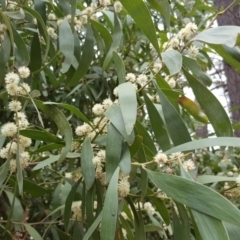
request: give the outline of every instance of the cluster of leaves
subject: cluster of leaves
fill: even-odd
[[[239,71],[238,35],[240,28],[236,26],[210,27],[218,15],[209,2],[202,0],[186,1],[148,0],[101,1],[97,2],[74,0],[69,1],[63,0],[49,1],[35,0],[31,1],[1,1],[0,19],[6,30],[1,33],[0,44],[1,126],[12,120],[15,115],[7,108],[11,98],[5,88],[6,74],[17,71],[21,66],[29,67],[31,74],[26,80],[33,90],[30,94],[15,96],[22,105],[30,124],[26,129],[19,129],[13,138],[0,134],[0,145],[2,149],[9,143],[19,143],[20,135],[29,138],[34,142],[27,149],[31,157],[27,167],[22,168],[19,157],[21,148],[16,149],[16,171],[10,171],[11,157],[1,158],[0,177],[1,188],[0,235],[6,239],[105,239],[172,239],[230,239],[238,239],[240,223],[240,213],[236,199],[239,195],[238,182],[239,150],[231,147],[240,147],[238,139],[234,138],[231,121],[216,97],[210,92],[211,78],[205,73],[212,68],[211,53],[218,54]],[[214,138],[198,139],[194,129],[201,124],[210,124],[215,132]],[[198,104],[184,96],[184,86],[191,87]]]

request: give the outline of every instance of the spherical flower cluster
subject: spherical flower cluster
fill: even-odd
[[[76,201],[72,203],[71,210],[73,214],[72,215],[72,219],[79,221],[82,221],[82,212],[81,208],[82,202],[80,201]]]
[[[196,167],[193,161],[194,160],[189,159],[189,160],[183,162],[183,168],[186,169],[184,170],[188,172],[194,170]]]
[[[174,78],[172,77],[167,76],[166,78],[165,78],[170,87],[173,88],[176,86],[176,82]]]
[[[105,6],[110,5],[111,4],[110,0],[99,0],[100,5]]]
[[[179,34],[178,34],[180,39],[185,40],[190,40],[195,34],[197,29],[198,29],[196,24],[191,22],[189,22],[184,28],[180,30]]]
[[[103,103],[103,107],[106,111],[113,103],[111,99],[107,98],[108,99],[103,100],[102,105]]]
[[[142,74],[138,76],[137,79],[137,83],[142,86],[146,85],[148,81],[148,77],[144,74]]]
[[[114,6],[114,11],[117,13],[121,12],[122,8],[122,6],[121,2],[117,1],[116,1],[113,6]]]
[[[21,102],[14,100],[9,103],[9,107],[10,111],[16,112],[20,111],[22,107]]]
[[[176,153],[171,154],[170,159],[173,160],[177,160],[181,161],[184,160],[184,154],[180,152],[176,152]]]
[[[179,44],[179,42],[178,38],[174,37],[170,39],[169,44],[168,44],[170,48],[178,48]]]
[[[160,71],[162,67],[162,63],[160,62],[156,62],[155,64],[154,62],[153,71],[156,73]]]
[[[47,30],[47,34],[48,32],[49,36],[55,40],[59,37],[58,36],[55,32],[55,29],[51,27],[48,27]]]
[[[136,75],[133,73],[128,73],[126,76],[126,80],[132,82],[133,84],[136,80]]]
[[[25,114],[26,113],[20,112],[18,112],[14,114],[14,119],[16,122],[20,129],[24,129],[28,127],[29,125],[29,123]]]
[[[235,179],[237,180],[235,180],[237,185],[240,186],[240,175]]]
[[[53,13],[49,13],[47,17],[49,21],[50,20],[56,20],[56,15]]]
[[[91,126],[86,123],[85,123],[82,125],[77,127],[75,131],[76,135],[82,137],[80,136],[85,136],[92,131],[92,130]]]
[[[29,164],[30,156],[28,152],[22,151],[24,152],[20,153],[20,160],[19,158],[20,162],[21,168],[23,171]],[[10,162],[10,173],[12,173],[16,172],[17,168],[17,164],[16,159],[11,159]]]
[[[128,180],[128,176],[126,176],[122,177],[119,181],[118,186],[118,193],[120,197],[125,197],[129,194],[130,190],[130,184]]]
[[[161,167],[167,163],[168,159],[167,155],[163,153],[160,152],[158,153],[154,156],[154,160],[158,165],[159,163],[160,168]]]
[[[8,137],[12,137],[16,135],[17,133],[17,125],[15,123],[11,122],[4,124],[1,129],[1,131],[2,135]]]
[[[194,58],[196,57],[199,51],[199,49],[195,46],[193,45],[192,44],[188,50],[188,53],[189,57]]]
[[[102,115],[105,111],[104,106],[101,104],[95,104],[92,109],[93,113],[96,115]]]
[[[18,73],[20,77],[25,79],[26,78],[30,76],[30,72],[29,68],[28,68],[24,66],[18,68]]]
[[[150,215],[153,215],[155,213],[155,209],[154,208],[150,202],[145,202],[143,205],[144,210]]]

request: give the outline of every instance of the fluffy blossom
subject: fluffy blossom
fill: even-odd
[[[124,177],[121,179],[120,180],[118,184],[118,192],[120,197],[125,197],[129,194],[130,190],[130,184],[128,180],[128,177]]]
[[[28,95],[29,94],[31,90],[30,86],[26,83],[22,83],[18,88],[17,90],[20,95]]]
[[[183,168],[186,169],[184,170],[188,172],[194,170],[196,168],[194,163],[193,160],[189,159],[189,160],[183,162]]]
[[[95,104],[92,109],[92,110],[95,115],[99,115],[103,114],[105,110],[102,104]]]
[[[29,77],[30,73],[30,72],[29,68],[25,67],[26,66],[22,66],[18,68],[18,72],[20,77],[22,78],[26,78]]]
[[[6,84],[8,84],[13,83],[18,84],[20,79],[18,74],[14,73],[15,72],[11,72],[7,74],[6,73],[5,80]]]
[[[53,13],[49,13],[48,16],[48,20],[56,20],[56,15]]]
[[[117,1],[114,3],[114,9],[116,13],[118,13],[122,10],[122,6],[121,2]]]
[[[180,30],[179,34],[179,38],[183,40],[187,40],[191,39],[194,35],[197,29],[197,25],[195,23],[189,22],[184,28]]]
[[[155,212],[155,210],[150,202],[145,202],[143,206],[144,210],[150,215],[153,215]]]
[[[188,55],[193,58],[195,58],[197,55],[199,51],[199,49],[195,46],[193,45],[192,44],[188,50]]]
[[[81,208],[82,202],[80,201],[76,201],[72,203],[71,209],[72,213],[73,211],[72,218],[77,220],[78,221],[82,221],[82,212]]]
[[[153,70],[155,72],[159,72],[160,71],[162,67],[162,63],[160,62],[156,62],[158,63],[154,63]]]
[[[174,88],[176,85],[176,80],[175,82],[174,78],[170,78],[168,81],[169,86],[172,88]]]
[[[154,161],[161,166],[167,163],[168,159],[167,155],[163,153],[160,152],[158,153],[154,156]]]
[[[15,123],[10,122],[5,124],[2,126],[1,132],[3,136],[9,137],[13,137],[17,132],[17,127]]]
[[[146,84],[148,81],[148,79],[146,75],[144,74],[142,74],[138,76],[137,79],[137,83],[141,85],[142,86],[146,85]]]
[[[132,82],[133,84],[136,80],[136,78],[135,74],[131,73],[128,73],[126,76],[126,80]]]
[[[7,93],[11,96],[15,96],[18,95],[18,84],[14,82],[11,83],[7,84],[6,85],[6,89]]]
[[[240,175],[236,178],[236,182],[239,187],[240,185]]]
[[[30,138],[23,136],[19,136],[19,144],[24,148],[28,147],[32,144],[32,140]]]
[[[103,107],[106,111],[113,103],[111,99],[107,98],[108,99],[103,100]]]
[[[75,131],[76,135],[80,136],[84,136],[85,135],[91,131],[91,127],[87,124],[85,123],[82,125],[77,127]]]
[[[21,102],[14,100],[9,103],[9,107],[10,111],[16,112],[20,111],[22,107]]]

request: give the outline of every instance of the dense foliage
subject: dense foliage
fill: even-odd
[[[67,0],[1,1],[0,11],[0,123],[1,127],[0,144],[0,182],[1,186],[0,231],[1,239],[85,239],[103,240],[120,239],[223,239],[237,240],[240,232],[239,189],[240,146],[239,139],[233,137],[232,123],[223,107],[210,90],[212,80],[208,72],[214,69],[213,56],[219,55],[239,72],[239,51],[238,47],[240,27],[234,26],[213,27],[214,20],[227,9],[218,14],[210,1],[126,0],[114,1]],[[214,130],[208,137],[201,140],[195,130],[207,126]],[[186,97],[187,89],[191,89],[196,99]],[[234,1],[230,8],[239,1]]]

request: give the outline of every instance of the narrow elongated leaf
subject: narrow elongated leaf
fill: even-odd
[[[229,237],[230,240],[238,240],[239,238],[240,232],[240,228],[234,225],[224,222],[224,225],[228,233]]]
[[[188,69],[192,71],[192,72],[196,77],[198,79],[202,81],[205,85],[210,86],[212,84],[212,80],[211,79],[206,73],[202,71],[201,67],[197,62],[197,61],[191,58],[184,56],[183,57],[183,63]]]
[[[173,75],[177,73],[181,70],[182,66],[182,56],[178,51],[174,50],[170,49],[172,50],[168,50],[162,53],[161,55],[163,63],[165,64],[169,71],[170,75]]]
[[[111,123],[108,127],[107,135],[106,148],[106,182],[108,183],[119,164],[121,155],[122,145],[122,139],[123,139],[121,135],[117,130]]]
[[[103,214],[102,218],[101,227],[100,238],[106,240],[114,240],[115,238],[115,234],[118,216],[118,192],[117,188],[119,173],[119,166],[115,171],[110,181],[110,183],[107,190],[103,208]]]
[[[18,63],[20,66],[23,65],[28,66],[30,59],[29,53],[25,44],[23,40],[19,34],[18,33],[16,29],[12,26],[13,36],[14,34],[14,40],[17,48],[16,51],[16,59]]]
[[[115,13],[114,15],[114,26],[113,41],[111,46],[109,50],[103,63],[103,70],[104,70],[108,67],[113,55],[113,51],[116,51],[119,47],[120,43],[122,39],[122,31],[121,27],[120,22],[117,15]]]
[[[213,146],[225,146],[240,147],[240,145],[239,138],[231,137],[219,137],[215,138],[208,138],[204,139],[196,140],[189,142],[183,144],[168,150],[166,153],[171,153],[183,151],[187,151],[197,149]]]
[[[125,68],[124,63],[122,59],[116,51],[113,51],[113,58],[117,73],[118,79],[119,84],[121,84],[125,82]]]
[[[156,31],[152,20],[151,15],[145,3],[141,0],[136,0],[132,1],[126,0],[119,0],[134,20],[136,24],[146,36],[148,39],[152,44],[158,53],[159,53],[159,49],[158,42],[156,34]]]
[[[222,106],[215,96],[201,83],[194,77],[185,70],[184,69],[184,73],[195,95],[198,102],[204,111],[212,125],[215,131],[217,136],[233,136],[233,132],[231,123],[229,118],[227,114]]]
[[[202,240],[216,239],[217,240],[229,240],[228,235],[222,221],[219,220],[215,218],[199,212],[194,210],[192,210],[192,214],[194,218],[198,228],[199,232],[201,236]]]
[[[201,41],[212,44],[222,44],[226,45],[230,47],[234,47],[237,41],[238,35],[239,37],[240,27],[238,26],[217,26],[219,27],[211,28],[207,29],[201,32],[194,37],[191,41]]]
[[[21,7],[35,18],[37,19],[39,26],[38,24],[39,30],[41,34],[44,38],[46,43],[45,53],[43,58],[43,62],[45,60],[48,55],[48,53],[50,46],[50,38],[48,32],[47,32],[45,24],[41,16],[38,12],[34,10],[29,7],[25,6],[23,6]]]
[[[72,130],[68,121],[64,115],[60,110],[53,106],[44,105],[41,101],[39,101],[35,100],[34,102],[41,111],[54,121],[54,122],[57,126],[62,136],[63,134],[65,142],[65,147],[62,149],[60,157],[58,161],[58,163],[61,163],[65,158],[68,152],[70,151],[72,142]]]
[[[43,103],[47,105],[48,104],[57,105],[62,107],[68,110],[73,114],[80,118],[82,120],[87,123],[91,126],[92,124],[82,112],[77,108],[71,105],[62,103],[49,102],[45,102]]]
[[[146,169],[149,178],[154,184],[168,195],[168,196],[182,204],[186,205],[188,207],[198,211],[209,215],[218,219],[240,226],[240,211],[229,201],[221,195],[213,190],[205,186],[191,180],[186,179],[178,176],[169,175],[151,171]]]
[[[41,16],[45,24],[46,24],[47,17],[46,16],[46,5],[45,1],[39,0],[35,0],[34,3],[34,7],[35,11],[39,13]]]
[[[139,135],[142,136],[143,140],[143,144],[149,148],[149,149],[153,154],[153,155],[157,153],[156,147],[153,142],[151,137],[144,126],[137,120],[136,123],[135,127]]]
[[[159,94],[162,105],[163,114],[165,119],[166,126],[169,134],[175,146],[179,145],[183,143],[191,141],[191,138],[187,128],[179,114],[160,89],[156,86]]]
[[[168,0],[148,0],[148,1],[152,7],[158,11],[159,12],[160,12],[164,20],[164,24],[167,28],[168,30],[170,27],[170,6]]]
[[[67,84],[66,82],[66,87],[71,87],[76,85],[87,72],[93,58],[94,52],[94,48],[93,50],[94,44],[94,42],[93,33],[90,25],[88,23],[86,30],[86,36],[84,44],[82,49],[83,49],[82,55],[77,69],[74,74],[70,81]]]
[[[129,149],[126,143],[123,143],[121,158],[121,160],[119,164],[120,168],[122,173],[124,173],[124,175],[128,176],[130,174],[131,170],[131,157]]]
[[[18,11],[10,12],[5,11],[4,14],[9,17],[13,19],[14,19],[18,20],[23,19],[25,18],[25,14],[22,8],[21,7]]]
[[[28,224],[24,224],[24,226],[31,237],[35,240],[43,240],[43,239],[39,233],[38,234],[37,230],[30,225]]]
[[[90,189],[92,186],[94,182],[95,178],[95,168],[92,160],[94,156],[93,150],[92,148],[90,139],[87,137],[86,137],[83,143],[81,155],[81,165],[85,182],[86,184],[87,189]]]
[[[92,20],[90,20],[91,23],[94,28],[99,32],[101,36],[104,41],[106,50],[107,51],[109,50],[111,46],[113,41],[112,36],[106,27],[100,23],[96,21]]]
[[[58,160],[60,156],[61,155],[51,155],[50,157],[39,163],[32,169],[33,171],[41,169],[45,167],[45,166],[49,166],[50,164],[55,162],[58,161]]]
[[[35,33],[32,40],[30,56],[31,58],[30,65],[30,69],[33,73],[41,68],[42,60],[41,48],[38,34],[36,33]]]
[[[64,224],[66,231],[68,231],[68,227],[71,214],[71,210],[72,204],[74,200],[74,197],[76,193],[78,187],[80,183],[81,179],[80,178],[71,189],[68,195],[65,203],[64,216]]]
[[[146,94],[144,92],[144,97],[148,112],[151,124],[156,140],[160,146],[163,151],[165,151],[171,148],[171,145],[169,139],[168,134],[165,127],[162,119],[154,105],[150,100]]]
[[[128,143],[130,146],[134,141],[134,134],[133,130],[132,132],[129,136],[126,131],[124,122],[122,114],[120,107],[116,104],[114,104],[110,106],[105,113],[105,115],[111,122],[115,127],[121,134]]]
[[[134,87],[130,82],[125,82],[127,83],[120,84],[118,87],[119,102],[123,118],[125,126],[126,131],[129,136],[133,130],[136,121],[137,111],[137,104],[136,91]]]
[[[237,177],[232,177],[222,176],[206,175],[201,175],[203,176],[198,176],[197,178],[197,182],[204,184],[214,183],[224,181],[233,181],[235,182]]]
[[[0,75],[0,84],[1,86],[4,82],[4,78],[6,73],[5,68],[6,70],[6,65],[10,56],[11,50],[11,42],[8,34],[7,34],[4,39],[2,43],[1,43],[2,45],[0,51],[0,70],[1,68]]]

